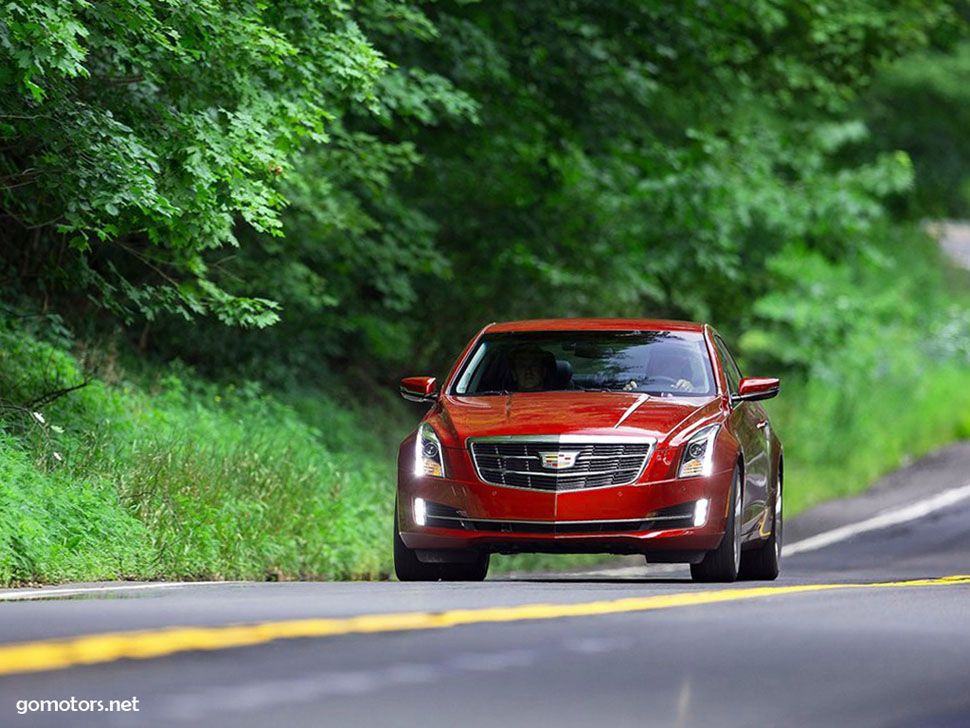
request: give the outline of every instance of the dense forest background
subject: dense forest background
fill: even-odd
[[[790,509],[859,489],[907,459],[970,432],[970,278],[947,263],[922,229],[925,219],[970,217],[970,5],[927,0],[536,1],[298,0],[223,2],[192,0],[11,0],[0,12],[0,582],[135,577],[374,577],[388,574],[395,445],[422,414],[393,398],[399,376],[443,373],[472,333],[491,320],[552,316],[652,316],[711,321],[730,340],[747,373],[784,377],[784,391],[771,410],[786,444]]]

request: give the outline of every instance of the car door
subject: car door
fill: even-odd
[[[728,420],[728,425],[742,446],[745,475],[745,482],[742,501],[742,532],[746,535],[759,528],[765,515],[768,492],[769,461],[767,445],[769,436],[769,427],[767,415],[759,402],[743,402],[732,403],[732,411]],[[738,366],[719,334],[714,340],[724,369],[731,395],[736,395],[742,375]]]

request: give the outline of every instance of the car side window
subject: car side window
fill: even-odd
[[[729,388],[731,394],[737,394],[742,375],[738,366],[723,340],[719,336],[715,336],[715,344],[722,362],[728,382]]]

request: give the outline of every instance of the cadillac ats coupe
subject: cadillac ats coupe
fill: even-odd
[[[400,448],[394,530],[395,571],[400,580],[480,580],[486,577],[491,553],[542,552],[643,554],[648,562],[689,562],[693,580],[730,582],[740,578],[772,580],[778,575],[782,537],[783,447],[759,401],[777,395],[779,379],[744,377],[719,334],[710,325],[656,320],[558,319],[489,324],[472,339],[440,388],[433,377],[408,377],[400,383],[404,398],[431,404],[430,410]]]

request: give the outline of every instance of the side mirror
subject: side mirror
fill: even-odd
[[[732,403],[740,401],[756,401],[769,399],[775,397],[778,393],[780,389],[780,380],[776,378],[765,378],[747,377],[740,381],[738,394],[731,396]]]
[[[437,383],[435,377],[420,376],[418,377],[408,377],[401,380],[400,385],[400,392],[403,398],[410,401],[419,402],[427,402],[432,401],[436,398],[437,390]]]

